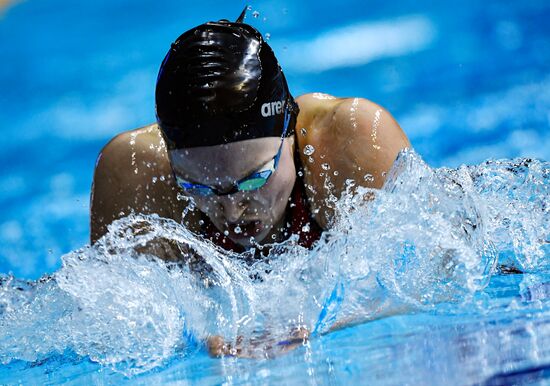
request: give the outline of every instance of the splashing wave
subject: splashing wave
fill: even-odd
[[[240,335],[247,338],[251,348],[261,351],[287,338],[293,329],[301,326],[314,334],[324,334],[335,328],[399,313],[432,308],[442,302],[465,304],[488,283],[498,264],[512,265],[524,271],[547,271],[549,230],[549,163],[525,159],[492,161],[456,169],[431,169],[413,150],[400,153],[382,190],[358,188],[349,180],[347,191],[335,205],[337,216],[333,225],[311,251],[300,247],[294,238],[273,247],[266,260],[250,262],[251,252],[240,255],[221,250],[173,221],[153,216],[133,215],[114,222],[105,236],[93,246],[88,246],[63,256],[63,267],[53,275],[34,282],[20,280],[10,276],[0,276],[0,362],[19,360],[34,362],[55,354],[72,352],[130,375],[156,368],[176,355],[183,355],[211,335],[220,335],[234,342]],[[190,264],[164,263],[153,257],[154,244],[180,251]],[[197,262],[196,255],[203,256],[204,260]]]

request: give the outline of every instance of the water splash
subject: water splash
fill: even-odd
[[[453,169],[431,169],[414,151],[404,151],[399,155],[382,190],[361,188],[353,181],[347,181],[347,193],[333,203],[337,216],[332,226],[312,250],[299,247],[296,236],[273,246],[265,260],[254,260],[254,250],[238,255],[220,249],[175,222],[155,216],[132,215],[111,224],[108,233],[92,247],[85,247],[63,256],[63,267],[50,277],[29,283],[6,275],[0,278],[0,361],[4,364],[16,359],[34,362],[55,354],[70,351],[130,375],[158,367],[174,356],[183,356],[211,335],[220,335],[232,342],[244,336],[251,354],[260,354],[288,337],[294,329],[301,327],[316,335],[349,323],[358,323],[402,312],[433,309],[440,302],[468,303],[471,298],[488,283],[499,259],[527,271],[548,270],[549,164],[533,160],[489,161],[480,165]],[[158,253],[179,262],[163,263],[154,258]]]

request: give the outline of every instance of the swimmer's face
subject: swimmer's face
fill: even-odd
[[[208,216],[221,233],[227,232],[230,239],[243,246],[249,246],[253,242],[272,241],[265,240],[275,227],[281,227],[285,212],[294,184],[296,176],[293,154],[294,137],[284,139],[278,165],[266,184],[258,189],[219,196],[202,196],[188,191],[184,193],[192,198],[199,209]],[[259,170],[275,156],[281,144],[280,138],[270,137],[240,141],[224,145],[171,150],[169,154],[175,174],[186,181],[211,187],[220,192],[228,192],[234,187],[235,183]]]

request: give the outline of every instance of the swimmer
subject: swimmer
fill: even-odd
[[[282,241],[297,233],[301,245],[310,248],[330,226],[334,215],[331,203],[346,189],[346,180],[353,180],[358,185],[379,190],[400,149],[411,147],[407,137],[391,114],[379,105],[363,98],[340,98],[320,93],[308,93],[293,99],[282,70],[271,48],[256,29],[243,22],[244,11],[236,22],[224,20],[202,24],[182,34],[171,46],[160,67],[156,87],[156,122],[144,127],[119,134],[103,148],[97,160],[91,196],[91,242],[95,243],[107,230],[107,226],[115,220],[133,213],[152,214],[182,222],[192,231],[231,251],[242,252],[253,246]],[[178,260],[177,253],[165,248],[157,253],[166,260]],[[189,202],[180,196],[191,197],[196,209],[181,217]]]

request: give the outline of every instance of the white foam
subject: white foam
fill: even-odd
[[[34,361],[69,350],[129,375],[156,368],[211,335],[220,335],[233,342],[243,335],[250,354],[261,357],[277,348],[276,342],[288,339],[292,328],[303,327],[315,334],[325,333],[336,323],[360,322],[412,310],[434,310],[442,302],[453,302],[473,307],[469,300],[488,283],[498,257],[506,257],[508,262],[527,271],[548,271],[547,246],[550,218],[548,210],[550,165],[539,161],[515,160],[494,161],[457,169],[432,169],[412,150],[400,154],[382,190],[356,189],[350,182],[349,193],[336,202],[337,221],[311,251],[295,244],[295,238],[276,246],[269,255],[269,262],[257,261],[250,265],[250,254],[239,255],[219,249],[173,221],[153,216],[130,216],[110,224],[109,231],[98,243],[63,256],[63,266],[52,278],[37,282],[25,282],[6,277],[0,280],[0,362],[7,363],[15,359]],[[203,257],[199,275],[197,265],[168,266],[148,254],[146,245],[167,243],[189,247]],[[363,199],[372,193],[377,198],[373,201]]]

